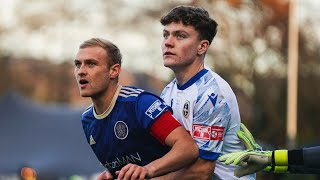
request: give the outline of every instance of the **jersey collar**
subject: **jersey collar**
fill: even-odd
[[[109,115],[115,105],[117,99],[121,89],[122,89],[122,86],[120,85],[118,85],[115,93],[111,102],[109,106],[106,110],[106,111],[101,114],[96,114],[94,107],[93,105],[93,113],[95,118],[98,119],[103,119]]]
[[[199,79],[205,74],[209,71],[207,69],[203,69],[200,71],[195,75],[188,81],[184,84],[185,85],[179,86],[177,83],[177,87],[179,90],[183,90],[189,87]]]

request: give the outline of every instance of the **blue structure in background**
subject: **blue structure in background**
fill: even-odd
[[[82,110],[75,110],[63,105],[52,106],[48,105],[42,105],[31,101],[22,97],[15,93],[8,93],[0,99],[0,174],[19,174],[20,167],[29,166],[35,169],[38,175],[38,179],[56,179],[59,177],[67,177],[75,174],[84,175],[90,175],[103,171],[103,167],[97,159],[85,139],[81,124],[81,118]]]

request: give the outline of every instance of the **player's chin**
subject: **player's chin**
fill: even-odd
[[[80,91],[80,96],[85,97],[91,97],[91,93],[84,91]]]
[[[163,65],[166,67],[171,68],[175,66],[174,60],[170,59],[164,59],[163,61]]]

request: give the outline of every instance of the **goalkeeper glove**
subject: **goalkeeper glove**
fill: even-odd
[[[236,169],[234,175],[238,177],[241,177],[250,174],[255,173],[266,168],[266,167],[270,167],[270,169],[268,170],[278,173],[282,173],[287,171],[288,167],[287,168],[288,162],[288,151],[286,150],[264,151],[247,150],[243,151],[232,153],[227,154],[219,157],[217,161],[223,162],[227,165],[232,164],[237,165],[241,166],[240,167]]]
[[[250,132],[242,122],[240,125],[240,130],[238,130],[237,134],[240,139],[245,145],[248,151],[249,150],[255,150],[259,151],[259,150],[261,151],[262,149],[260,145],[256,143],[251,133]]]
[[[255,141],[251,133],[250,132],[242,122],[240,125],[240,130],[238,130],[237,134],[240,139],[245,145],[248,151],[249,150],[262,151],[262,147],[258,144]],[[280,172],[287,169],[287,166],[275,165],[277,166],[266,166],[264,170],[267,171],[276,172],[280,171]]]

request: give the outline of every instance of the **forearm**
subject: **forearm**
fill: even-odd
[[[292,174],[320,174],[320,168],[309,168],[305,166],[289,166],[288,168],[288,172],[290,172]]]
[[[313,147],[300,149],[296,150],[289,150],[288,153],[288,162],[289,166],[288,170],[290,173],[313,174],[320,174],[320,146],[316,146],[318,147]]]
[[[192,163],[197,159],[198,155],[199,154],[197,145],[193,143],[186,143],[181,141],[177,141],[169,152],[161,158],[154,161],[153,161],[147,165],[145,167],[150,170],[150,178],[159,176],[170,173],[171,172],[176,171]],[[190,158],[190,157],[194,157],[195,158]]]
[[[319,174],[320,172],[320,162],[319,164],[320,158],[320,147],[312,147],[308,148],[299,149],[287,150],[275,150],[273,154],[274,159],[272,163],[276,166],[286,166],[288,167],[287,171],[294,174],[298,173],[307,174],[305,173],[315,174]],[[280,154],[277,152],[281,152]]]
[[[177,179],[191,180],[195,179],[200,180],[211,180],[212,178],[215,166],[215,162],[213,161],[206,160],[199,158],[198,159],[195,163],[194,163],[184,168],[174,172],[155,178],[153,179],[158,180]]]
[[[320,169],[320,146],[316,146],[316,147],[303,148],[303,157],[304,165],[311,168],[316,168]]]

